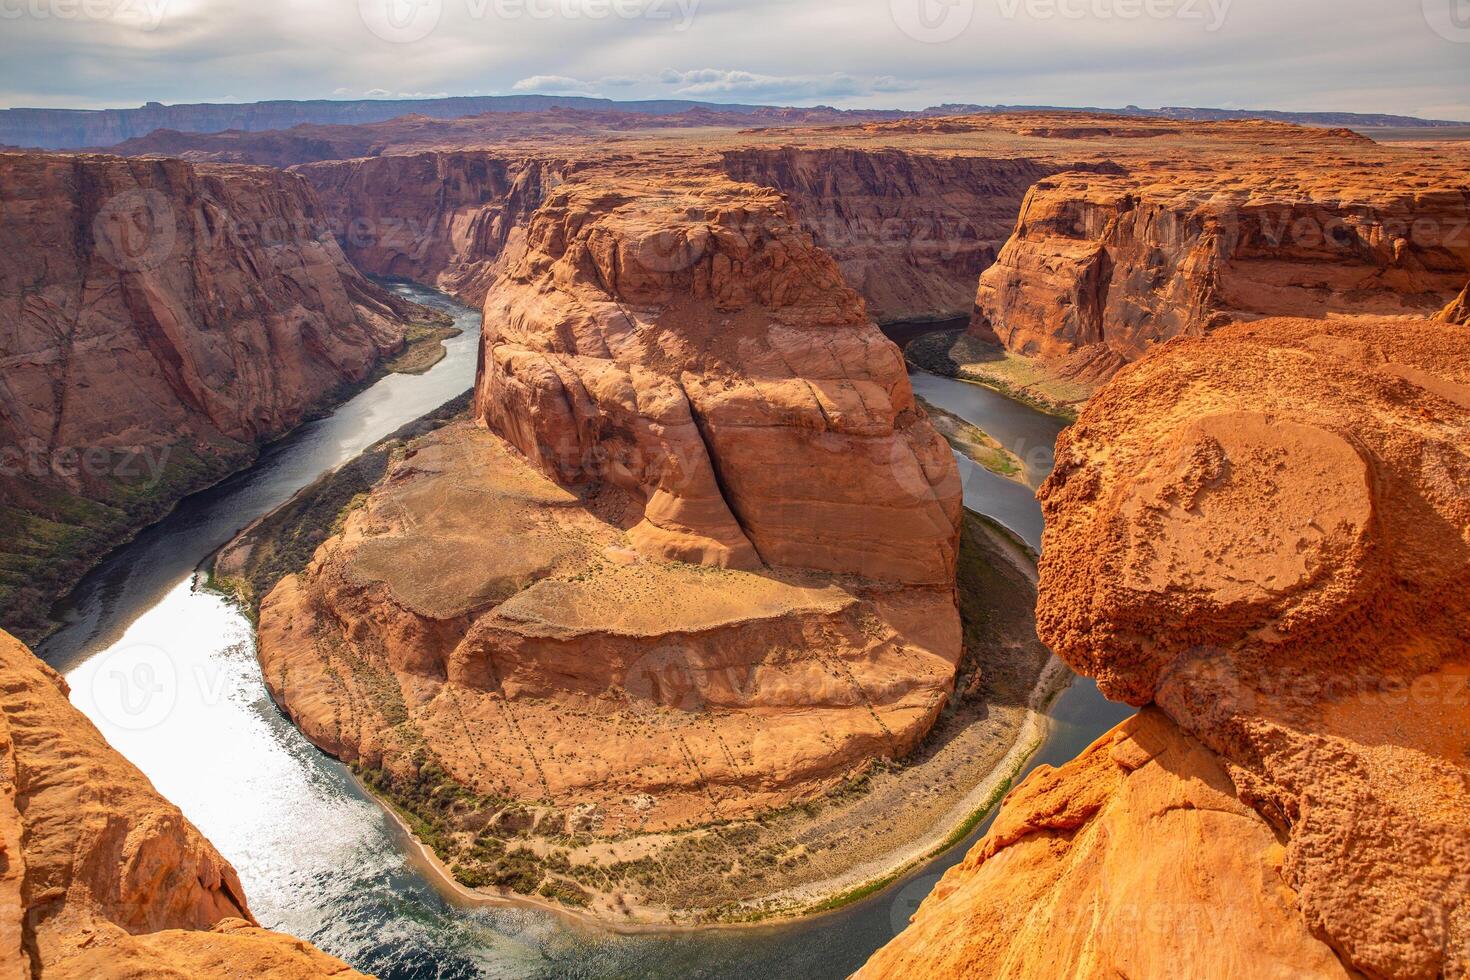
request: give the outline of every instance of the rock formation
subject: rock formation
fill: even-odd
[[[974,330],[1018,352],[1050,361],[1064,375],[1099,380],[1171,336],[1197,335],[1225,323],[1271,316],[1432,315],[1462,286],[1470,259],[1470,189],[1460,168],[1413,173],[1403,161],[1387,173],[1373,169],[1325,174],[1316,166],[1262,160],[1245,163],[1253,172],[1203,175],[1196,170],[1162,171],[1142,168],[1126,176],[1061,175],[1040,181],[1027,195],[1013,235],[978,285]]]
[[[1470,325],[1470,285],[1468,285],[1458,298],[1454,301],[1440,313],[1438,319],[1445,322],[1456,323],[1463,325]]]
[[[258,976],[293,978],[362,976],[305,942],[260,928],[251,916],[234,869],[173,805],[158,795],[144,776],[109,746],[95,727],[68,702],[66,682],[5,632],[0,632],[0,895],[0,964],[7,976],[56,978]]]
[[[1177,340],[1114,377],[1060,442],[1057,470],[1041,494],[1048,522],[1038,619],[1042,639],[1111,697],[1154,706],[1061,770],[1041,769],[1012,795],[988,836],[922,907],[912,928],[876,957],[863,976],[946,975],[946,966],[968,964],[960,975],[1171,974],[1165,952],[1203,976],[1463,977],[1470,973],[1470,574],[1470,368],[1461,327],[1410,319],[1343,321],[1269,320],[1223,328],[1206,339]],[[1159,950],[1109,941],[1142,913]]]
[[[729,819],[813,797],[875,758],[902,755],[929,729],[950,692],[961,643],[953,589],[960,489],[949,450],[915,407],[900,357],[773,192],[712,177],[697,180],[568,184],[551,195],[489,295],[475,413],[491,430],[461,422],[416,442],[302,575],[286,577],[260,607],[261,657],[271,692],[315,743],[384,777],[392,792],[444,777],[482,797],[550,802],[557,826],[647,830]]]
[[[0,572],[0,620],[12,628],[36,629],[53,594],[117,539],[158,514],[185,493],[218,478],[251,456],[256,445],[295,426],[333,393],[368,376],[383,355],[403,346],[405,318],[417,310],[358,275],[326,230],[320,206],[305,180],[276,171],[89,156],[0,154],[0,473],[5,571]]]
[[[809,148],[786,146],[725,151],[722,168],[732,178],[781,190],[801,219],[802,225],[837,263],[848,283],[865,297],[871,314],[881,322],[962,317],[972,312],[976,277],[992,264],[1015,225],[1016,215],[1028,189],[1043,177],[1071,168],[1096,169],[1096,164],[1039,159],[923,153],[892,149]]]
[[[346,254],[360,268],[372,274],[407,278],[437,286],[471,305],[479,305],[500,267],[498,261],[510,238],[570,170],[567,162],[486,151],[434,152],[310,164],[296,169],[317,189]]]

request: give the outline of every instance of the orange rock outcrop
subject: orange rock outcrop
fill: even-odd
[[[728,819],[815,796],[875,758],[903,755],[929,730],[951,691],[961,640],[953,586],[960,488],[950,452],[915,406],[900,357],[773,192],[716,178],[679,182],[577,182],[556,191],[529,223],[525,244],[490,291],[474,411],[481,424],[458,423],[417,442],[302,574],[285,578],[260,608],[261,658],[272,693],[316,744],[403,784],[437,770],[478,794],[551,803],[564,825],[644,831]]]
[[[1438,319],[1447,322],[1470,326],[1470,285],[1460,295],[1460,296],[1441,312]]]
[[[0,898],[0,966],[8,976],[69,978],[263,976],[294,978],[363,976],[301,940],[262,929],[253,920],[234,869],[173,805],[158,795],[144,776],[109,746],[95,727],[68,702],[65,681],[11,636],[0,631]]]
[[[1176,336],[1196,336],[1225,323],[1271,316],[1434,315],[1463,284],[1470,261],[1470,190],[1462,163],[1393,159],[1382,165],[1364,160],[1377,150],[1369,147],[1328,168],[1319,160],[1246,159],[1221,173],[1202,174],[1192,167],[1164,170],[1141,167],[1124,176],[1060,175],[1039,181],[1028,193],[1012,236],[978,284],[973,329],[1015,351],[1040,358],[1068,376],[1099,381],[1157,344]]]
[[[399,348],[413,308],[353,270],[329,232],[315,194],[304,180],[278,171],[84,155],[0,154],[0,469],[0,518],[9,573],[0,574],[0,620],[12,628],[38,628],[49,599],[104,549],[178,500],[249,459],[258,444],[297,425],[335,391],[367,377],[382,356]],[[69,545],[59,557],[47,545],[64,532]]]
[[[1339,321],[1269,320],[1223,328],[1208,338],[1177,340],[1116,375],[1061,440],[1056,472],[1040,493],[1048,521],[1038,618],[1042,639],[1111,697],[1155,706],[1062,770],[1041,769],[1011,796],[988,837],[919,910],[914,926],[874,959],[864,976],[943,975],[947,963],[971,963],[970,975],[1168,975],[1167,964],[1096,943],[1075,945],[1055,895],[1096,895],[1083,936],[1117,927],[1116,894],[1140,894],[1152,938],[1162,934],[1198,975],[1460,977],[1470,972],[1470,532],[1470,370],[1462,328],[1420,319]],[[1193,903],[1214,892],[1203,923]],[[1210,949],[1194,945],[1201,936],[1222,936]],[[1135,832],[1149,844],[1125,848]]]

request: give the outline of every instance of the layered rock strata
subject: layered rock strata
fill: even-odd
[[[0,939],[4,945],[0,959],[7,976],[67,978],[265,976],[293,978],[363,976],[303,941],[260,928],[251,915],[234,869],[174,806],[159,796],[144,776],[109,746],[94,726],[68,702],[66,682],[9,635],[0,631],[0,888]]]
[[[1204,176],[1192,169],[1175,172],[1139,169],[1128,176],[1061,175],[1040,181],[1027,195],[1013,234],[978,284],[973,331],[1051,363],[1064,375],[1100,380],[1157,344],[1176,336],[1196,336],[1225,323],[1271,316],[1433,315],[1461,288],[1470,263],[1470,187],[1460,175],[1432,173],[1419,177],[1401,163],[1396,174],[1372,170],[1326,174],[1287,163],[1241,176]]]
[[[500,268],[499,261],[511,237],[574,167],[563,160],[488,151],[429,152],[310,164],[295,169],[317,189],[344,251],[358,267],[372,274],[412,279],[439,287],[470,305],[479,305]]]
[[[1042,178],[1070,168],[1118,170],[1117,166],[1030,158],[978,157],[887,149],[812,148],[785,146],[725,151],[722,157],[723,169],[731,178],[780,190],[798,214],[803,227],[837,263],[846,281],[864,297],[871,314],[882,322],[967,317],[973,309],[975,278],[992,264],[1015,225],[1015,219],[1028,189]]]
[[[1198,975],[1460,977],[1470,974],[1470,529],[1470,368],[1461,327],[1421,319],[1341,321],[1269,320],[1223,328],[1207,339],[1178,340],[1118,374],[1061,440],[1057,469],[1041,494],[1048,522],[1038,619],[1042,639],[1113,698],[1155,705],[1061,770],[1041,769],[1010,797],[990,834],[921,908],[912,927],[875,958],[863,975],[1167,975],[1182,961]],[[1142,921],[1150,943],[1119,941]]]
[[[296,425],[335,392],[367,377],[382,356],[403,346],[406,319],[422,312],[372,284],[353,269],[325,228],[321,205],[305,180],[276,171],[90,156],[2,154],[0,162],[0,485],[4,490],[0,619],[13,628],[36,628],[52,593],[109,545],[177,499],[249,459],[256,445]]]
[[[545,801],[566,821],[607,831],[685,826],[744,816],[822,793],[875,758],[904,755],[932,725],[951,690],[961,642],[953,588],[960,488],[948,448],[916,408],[899,355],[865,316],[862,305],[772,192],[715,178],[698,181],[568,185],[554,193],[530,223],[524,246],[489,293],[475,424],[452,425],[415,443],[303,574],[287,577],[261,604],[261,656],[270,690],[313,741],[402,787],[433,773],[486,798]]]

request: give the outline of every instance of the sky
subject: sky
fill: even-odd
[[[386,98],[520,93],[587,94],[617,99],[686,98],[706,101],[915,109],[948,102],[1153,107],[1169,105],[1395,113],[1470,121],[1470,0],[0,0],[0,106],[119,107],[160,102],[231,102],[283,98]]]

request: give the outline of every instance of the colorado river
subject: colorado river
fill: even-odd
[[[617,935],[542,910],[458,905],[422,875],[398,826],[361,790],[345,767],[317,752],[275,709],[260,679],[249,621],[225,599],[198,587],[199,564],[249,522],[381,438],[467,389],[474,379],[480,316],[423,287],[400,285],[398,292],[452,313],[466,333],[447,342],[448,356],[424,376],[387,376],[337,409],[266,449],[252,468],[181,503],[174,513],[113,554],[81,583],[63,606],[65,625],[38,651],[71,682],[73,702],[206,834],[238,870],[254,913],[263,925],[301,936],[362,970],[387,978],[521,977],[843,977],[896,933],[943,870],[957,862],[984,827],[956,848],[875,896],[835,913],[788,925]],[[1051,707],[1052,731],[1031,764],[1065,762],[1130,711],[1102,700],[1091,682],[1078,681]],[[1029,424],[1058,424],[1002,397],[996,405],[916,376],[927,397],[1005,440]],[[965,502],[1039,541],[1039,509],[1024,529],[1020,496],[969,475]],[[1029,496],[1026,486],[996,477],[996,481]]]

